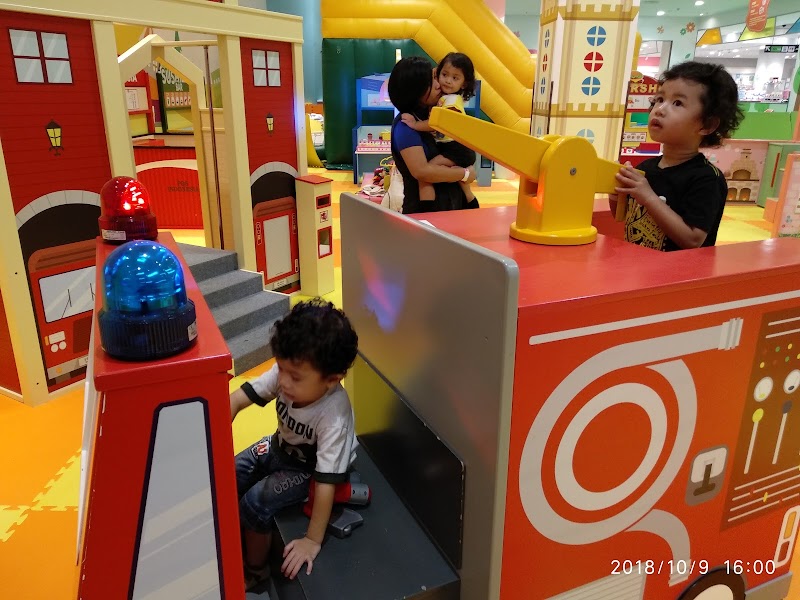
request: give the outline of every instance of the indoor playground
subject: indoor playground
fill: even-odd
[[[0,240],[0,599],[29,600],[800,600],[800,391],[800,14],[796,0],[300,0],[0,1]],[[286,416],[284,400],[243,410],[232,424],[230,394],[277,364],[269,341],[274,327],[298,303],[319,296],[342,308],[358,335],[358,353],[343,382],[352,406],[358,447],[345,483],[337,483],[325,537],[312,569],[289,579],[280,571],[285,547],[311,531],[313,497],[275,513],[265,578],[248,582],[234,456],[277,429],[307,427]],[[662,253],[627,241],[625,224],[608,209],[621,165],[636,167],[664,150],[647,126],[663,72],[687,60],[722,65],[735,81],[743,120],[730,139],[701,151],[728,187],[716,246]],[[475,152],[473,191],[480,209],[403,214],[403,177],[392,153],[395,110],[388,93],[388,77],[400,59],[418,55],[434,66],[452,51],[467,54],[475,66],[476,86],[460,112],[433,107],[429,126]]]

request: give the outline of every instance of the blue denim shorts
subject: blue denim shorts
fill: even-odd
[[[307,498],[311,479],[311,473],[300,470],[276,453],[270,447],[271,436],[266,436],[237,455],[235,459],[240,518],[242,526],[246,529],[260,533],[268,533],[271,529],[274,515],[282,508],[299,503]]]

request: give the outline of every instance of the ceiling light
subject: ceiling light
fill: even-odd
[[[696,5],[694,6],[700,6],[704,5],[704,1],[702,0],[696,0],[694,4]]]
[[[657,16],[661,16],[665,15],[665,11],[664,10],[660,10],[656,12]]]
[[[700,13],[699,16],[704,16],[704,13]]]

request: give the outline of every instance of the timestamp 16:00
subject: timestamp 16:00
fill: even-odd
[[[751,561],[745,560],[725,560],[724,566],[728,574],[738,574],[738,575],[751,573],[756,575],[765,574],[771,575],[775,573],[777,565],[774,560],[755,560]]]
[[[714,568],[707,560],[611,560],[611,574],[643,574],[647,575],[664,573],[683,575],[704,575]],[[777,566],[774,560],[733,560],[727,559],[718,569],[723,569],[729,574],[735,574],[739,575],[750,573],[758,575],[763,574],[773,575]]]

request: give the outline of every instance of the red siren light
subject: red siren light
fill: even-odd
[[[149,193],[139,181],[130,177],[118,176],[105,183],[100,192],[101,206],[101,215],[98,220],[102,238],[109,243],[122,243],[134,240],[155,240],[158,234],[156,220],[151,209]]]

